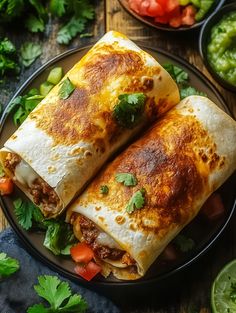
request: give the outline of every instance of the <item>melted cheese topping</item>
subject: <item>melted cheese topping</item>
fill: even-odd
[[[15,178],[20,184],[31,187],[33,182],[35,181],[35,179],[39,177],[37,173],[32,169],[32,167],[22,160],[21,160],[19,164],[16,166],[15,171]]]

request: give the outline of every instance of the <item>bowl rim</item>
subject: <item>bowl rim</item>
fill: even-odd
[[[151,19],[149,22],[149,17],[144,17],[139,15],[131,9],[126,5],[124,4],[124,0],[118,0],[118,1],[123,9],[136,19],[145,24],[156,29],[163,31],[172,32],[172,33],[188,31],[195,30],[201,27],[205,22],[207,18],[208,18],[216,12],[220,11],[219,10],[224,4],[226,0],[219,0],[219,1],[216,7],[211,11],[207,15],[204,19],[190,26],[184,26],[177,28],[172,27],[168,26],[165,26],[165,24],[157,23],[152,22]]]
[[[236,11],[236,3],[232,3],[225,5],[222,7],[216,12],[208,17],[203,26],[201,29],[199,36],[199,52],[204,64],[208,71],[215,80],[222,86],[228,90],[232,92],[236,92],[236,87],[225,80],[220,76],[217,73],[212,67],[208,61],[206,47],[207,49],[207,41],[209,42],[209,38],[208,36],[208,40],[204,38],[206,37],[206,36],[219,21],[223,19],[225,14],[232,12],[232,8]]]

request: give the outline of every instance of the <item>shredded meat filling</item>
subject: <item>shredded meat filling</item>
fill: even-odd
[[[4,166],[8,169],[13,173],[14,173],[16,166],[20,163],[21,159],[17,154],[13,153],[11,153],[9,152],[6,157],[4,161]]]
[[[107,246],[104,246],[96,242],[96,239],[99,234],[99,232],[94,223],[86,218],[82,216],[79,217],[80,228],[84,239],[86,243],[90,245],[95,253],[99,258],[104,259],[108,258],[112,260],[117,260],[121,259],[122,263],[129,265],[135,264],[135,261],[130,257],[128,253],[122,250],[114,248],[111,248]]]

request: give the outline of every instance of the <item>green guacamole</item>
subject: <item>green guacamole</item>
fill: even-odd
[[[236,86],[236,12],[231,12],[223,17],[212,29],[209,43],[207,49],[207,54],[208,60],[211,66],[217,74],[229,83]]]

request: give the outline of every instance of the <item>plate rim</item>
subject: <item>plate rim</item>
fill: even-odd
[[[17,225],[4,202],[4,197],[0,196],[0,203],[2,210],[10,225],[20,239],[27,251],[37,259],[53,270],[67,278],[85,286],[93,288],[104,286],[105,287],[113,286],[121,288],[122,287],[128,287],[136,285],[142,286],[150,284],[154,282],[162,281],[170,277],[175,275],[182,270],[186,269],[198,260],[201,256],[205,254],[210,247],[214,245],[214,244],[223,232],[231,219],[233,214],[236,209],[236,196],[235,194],[232,207],[229,214],[217,233],[211,236],[203,248],[196,250],[195,254],[191,256],[189,260],[184,262],[168,272],[164,273],[157,277],[149,278],[145,280],[123,281],[125,280],[117,281],[112,281],[108,282],[104,281],[94,281],[88,282],[79,277],[75,274],[68,271],[51,261],[32,245],[25,236],[23,230]],[[0,121],[0,135],[4,126],[6,119],[11,112],[8,110],[10,105],[11,101],[21,94],[28,86],[36,78],[45,70],[56,62],[61,60],[68,56],[91,48],[93,44],[70,49],[52,58],[38,68],[19,88],[15,93],[5,108]],[[162,54],[173,61],[177,63],[181,64],[191,71],[208,86],[218,99],[228,115],[232,116],[231,112],[226,104],[225,100],[218,90],[209,79],[194,66],[184,59],[182,59],[178,56],[174,55],[169,52],[159,48],[153,48],[148,46],[141,41],[134,41],[143,49]]]

